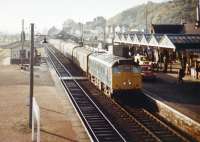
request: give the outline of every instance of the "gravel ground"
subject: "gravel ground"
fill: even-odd
[[[10,49],[4,49],[0,48],[0,65],[9,65],[10,63]]]

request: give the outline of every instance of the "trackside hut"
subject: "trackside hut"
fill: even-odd
[[[30,51],[30,47],[26,46],[26,43],[23,49],[23,51],[21,46],[16,46],[11,48],[11,58],[10,60],[11,64],[18,64],[22,63],[21,60],[22,62],[23,60],[23,64],[27,64],[29,63]]]
[[[29,64],[30,60],[30,52],[31,48],[30,45],[30,41],[26,41],[24,42],[23,51],[21,45],[21,43],[20,42],[14,45],[10,48],[11,50],[11,54],[10,63],[13,64],[21,64],[21,63],[25,64]],[[34,64],[35,64],[39,65],[41,60],[41,56],[40,51],[39,53],[37,47],[41,47],[41,45],[37,43],[35,43],[34,56],[34,62],[33,60]]]

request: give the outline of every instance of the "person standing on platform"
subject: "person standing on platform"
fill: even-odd
[[[200,69],[199,63],[196,63],[196,79],[199,79],[199,76],[198,78]]]
[[[189,75],[190,73],[191,68],[190,67],[188,63],[186,65],[186,74]]]
[[[185,75],[184,69],[182,67],[180,70],[179,68],[178,79],[178,83],[181,84],[183,83],[183,78]]]

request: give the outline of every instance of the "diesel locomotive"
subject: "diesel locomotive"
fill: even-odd
[[[110,97],[112,97],[112,95],[119,94],[123,94],[136,92],[140,92],[140,91],[142,87],[142,83],[141,70],[138,64],[133,61],[132,59],[128,59],[123,57],[116,56],[105,52],[99,51],[94,50],[94,48],[86,47],[81,47],[77,44],[73,43],[74,44],[70,43],[64,41],[55,39],[53,39],[49,40],[50,45],[51,44],[61,52],[73,62],[83,70],[92,83],[96,86],[103,92]]]

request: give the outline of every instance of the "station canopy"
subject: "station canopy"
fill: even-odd
[[[125,34],[117,34],[117,36],[115,36],[114,42],[117,43],[130,44],[134,45],[143,46],[154,47],[171,49],[176,50],[200,50],[200,34]]]
[[[143,45],[148,46],[149,35],[146,34],[146,35],[143,34],[140,41],[140,45]]]
[[[135,37],[129,34],[127,36],[127,41],[125,41],[129,44],[133,44],[133,39]]]
[[[180,34],[176,35],[167,35],[167,36],[174,45],[175,45],[176,49],[176,50],[191,49],[196,49],[200,50],[200,35],[198,34]]]
[[[114,42],[117,43],[121,43],[122,42],[121,37],[123,35],[119,34],[115,34]]]
[[[148,45],[154,47],[158,47],[160,39],[162,38],[162,35],[158,34],[152,34],[149,39]]]
[[[137,35],[135,34],[134,33],[133,44],[138,45],[140,45],[140,43]]]

